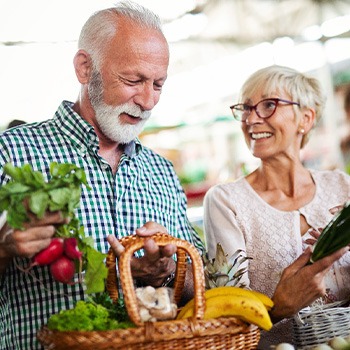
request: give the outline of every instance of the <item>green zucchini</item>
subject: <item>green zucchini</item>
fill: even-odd
[[[340,210],[326,226],[323,230],[315,245],[310,261],[312,263],[329,255],[340,249],[345,246],[350,244],[350,201],[345,203],[344,207]]]

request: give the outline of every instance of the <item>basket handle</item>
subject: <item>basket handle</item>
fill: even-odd
[[[157,245],[162,246],[169,244],[174,244],[177,248],[177,256],[174,292],[176,303],[180,300],[184,284],[186,272],[186,252],[191,259],[194,282],[195,299],[194,308],[194,317],[197,319],[203,319],[205,308],[205,298],[204,296],[205,288],[202,259],[195,247],[188,242],[184,240],[176,238],[167,234],[159,233],[151,236]],[[134,252],[144,247],[145,240],[150,237],[142,237],[133,235],[119,239],[125,249],[119,258],[119,269],[121,285],[123,291],[125,304],[130,318],[132,322],[139,326],[143,325],[138,310],[130,263]],[[108,251],[106,263],[108,269],[107,288],[109,294],[114,301],[118,299],[116,263],[116,257],[112,249]]]

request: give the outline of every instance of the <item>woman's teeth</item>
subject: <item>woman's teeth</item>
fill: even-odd
[[[267,132],[262,132],[264,133],[252,133],[251,136],[254,140],[255,139],[268,138],[272,136],[272,134]]]

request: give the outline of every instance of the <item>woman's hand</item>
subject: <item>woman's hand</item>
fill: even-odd
[[[312,228],[310,228],[307,232],[311,237],[312,238],[307,238],[303,240],[306,243],[312,246],[313,245],[317,242],[318,239],[321,234],[323,229],[321,228],[316,229]]]
[[[163,247],[160,247],[150,238],[145,241],[144,250],[144,256],[139,258],[135,257],[131,258],[131,269],[133,277],[139,282],[144,285],[150,285],[154,287],[158,287],[161,286],[165,279],[174,272],[176,268],[176,264],[172,257],[176,252],[176,246],[172,244],[169,244]],[[148,237],[160,232],[163,233],[167,233],[167,230],[162,226],[154,222],[148,222],[143,226],[136,230],[136,234],[142,237]],[[107,239],[118,258],[124,250],[123,246],[114,235],[109,235]]]
[[[272,299],[275,305],[273,309],[270,313],[273,321],[276,322],[284,318],[292,316],[305,307],[309,305],[318,298],[325,295],[326,291],[324,280],[325,276],[335,261],[339,260],[345,253],[349,251],[349,247],[347,246],[324,258],[317,261],[311,265],[307,265],[311,255],[311,248],[306,249],[296,261],[286,268],[283,272]]]
[[[319,229],[311,228],[306,232],[313,237],[305,239],[304,242],[310,245],[314,245],[317,241],[319,237],[322,232],[323,228],[317,228]],[[344,208],[344,205],[338,205],[329,209],[329,212],[334,215]]]

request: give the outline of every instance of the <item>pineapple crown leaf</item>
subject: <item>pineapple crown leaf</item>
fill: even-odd
[[[247,271],[248,268],[247,265],[243,267],[241,265],[245,262],[251,258],[246,256],[245,251],[241,249],[239,249],[231,255],[230,259],[227,259],[227,255],[224,250],[220,243],[217,243],[216,252],[215,258],[211,259],[210,260],[207,252],[203,257],[204,269],[205,283],[206,289],[216,288],[216,287],[228,285],[238,286],[244,288],[245,284],[240,282],[243,276]]]
[[[228,264],[227,257],[220,243],[217,243],[216,251],[216,255],[214,261],[213,260],[213,265],[216,270],[220,270],[224,269],[227,270]]]

